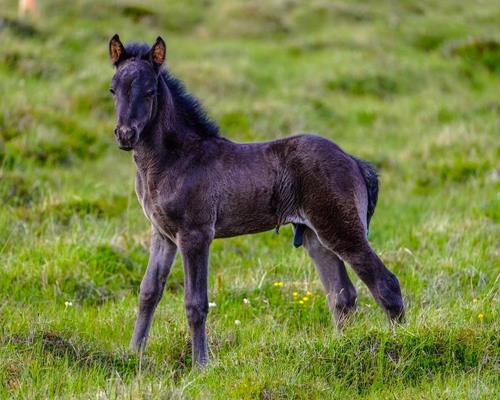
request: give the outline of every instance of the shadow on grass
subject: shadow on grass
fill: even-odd
[[[2,346],[11,346],[21,351],[29,350],[39,352],[44,355],[49,355],[55,358],[63,358],[67,359],[69,363],[78,368],[98,369],[102,371],[107,375],[117,372],[122,376],[129,376],[134,374],[138,369],[139,359],[134,355],[107,352],[99,348],[94,343],[79,341],[66,337],[62,334],[49,331],[40,331],[24,335],[19,334],[3,337],[0,342]]]
[[[13,348],[17,351],[34,353],[36,357],[43,360],[58,359],[68,364],[72,368],[84,370],[97,370],[104,374],[107,378],[118,375],[122,380],[126,381],[142,373],[146,373],[154,375],[164,375],[166,368],[170,371],[172,379],[178,383],[191,369],[192,364],[191,355],[191,343],[187,335],[180,333],[175,337],[171,351],[165,355],[165,359],[160,363],[145,354],[141,358],[138,353],[127,351],[118,351],[114,352],[106,351],[97,344],[80,338],[75,339],[67,336],[64,332],[42,331],[36,331],[27,335],[17,334],[4,337],[0,339],[0,345]],[[12,373],[6,375],[9,381],[13,380],[11,376],[16,372],[11,365]]]

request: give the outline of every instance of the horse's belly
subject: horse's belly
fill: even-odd
[[[238,236],[248,234],[258,233],[268,231],[276,227],[276,223],[262,223],[259,221],[253,221],[250,223],[240,224],[236,224],[229,226],[222,226],[220,227],[216,226],[215,233],[215,238],[224,238]]]
[[[249,210],[249,213],[244,210],[239,210],[239,212],[226,213],[222,215],[219,215],[215,225],[215,238],[230,237],[267,231],[275,228],[277,224],[277,219],[274,214],[266,210]]]

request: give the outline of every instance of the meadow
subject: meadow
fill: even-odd
[[[0,398],[73,398],[326,399],[494,399],[500,391],[499,277],[500,273],[500,5],[493,0],[460,1],[446,0],[405,1],[193,0],[146,1],[40,0],[38,16],[18,18],[16,0],[2,0],[0,20]],[[365,287],[349,268],[358,292],[357,310],[343,331],[334,329],[320,281],[304,248],[293,249],[291,229],[216,241],[211,248],[209,301],[215,304],[209,314],[210,366],[204,370],[192,370],[189,334],[183,307],[183,275],[179,256],[175,263],[153,323],[150,340],[142,360],[127,350],[138,303],[138,288],[148,260],[149,227],[135,196],[132,154],[120,151],[114,142],[114,109],[108,90],[113,71],[108,58],[108,40],[117,32],[123,41],[153,41],[159,34],[167,41],[167,66],[202,102],[228,139],[243,142],[268,140],[300,132],[321,133],[354,155],[371,161],[379,168],[381,183],[379,202],[370,229],[370,242],[400,281],[407,308],[407,323],[392,327]]]

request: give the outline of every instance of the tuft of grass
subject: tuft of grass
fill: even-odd
[[[500,42],[493,38],[481,38],[477,37],[475,38],[470,38],[464,41],[457,41],[449,45],[448,51],[451,55],[459,57],[469,63],[476,65],[481,65],[491,72],[500,75]]]
[[[345,93],[353,95],[371,95],[383,98],[401,92],[401,87],[399,81],[390,77],[381,75],[369,75],[367,76],[345,76],[326,82],[326,87],[331,90],[339,90]]]

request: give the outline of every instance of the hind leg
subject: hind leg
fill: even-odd
[[[326,292],[330,310],[335,319],[337,326],[341,327],[355,307],[356,297],[356,291],[348,275],[343,261],[331,251],[321,244],[316,234],[310,229],[306,228],[303,234],[304,245],[310,256],[313,260]]]
[[[392,322],[402,322],[404,318],[404,308],[399,281],[393,273],[388,270],[380,259],[367,243],[362,249],[353,253],[347,252],[343,254],[345,258],[352,266],[355,271],[358,275],[368,287],[377,302],[384,310]]]
[[[336,224],[325,223],[325,219],[317,219],[317,226],[313,224],[321,244],[337,254],[345,261],[349,263],[360,278],[367,286],[377,302],[384,310],[392,321],[402,321],[404,317],[404,307],[399,282],[395,275],[388,270],[370,246],[366,237],[366,231],[360,221],[355,218],[336,218]],[[335,221],[334,217],[330,221]]]

